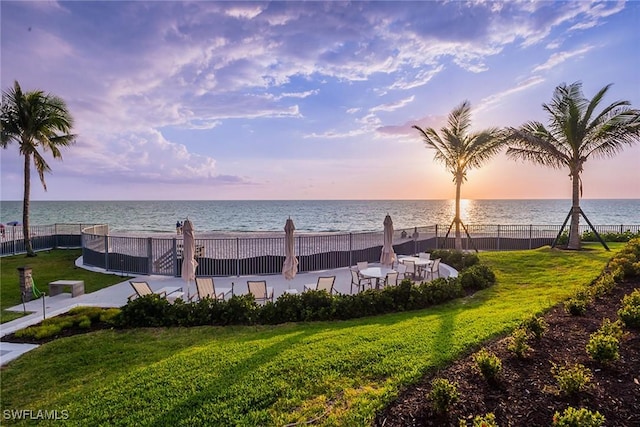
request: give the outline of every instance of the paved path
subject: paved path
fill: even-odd
[[[6,309],[10,311],[24,312],[24,311],[33,313],[20,318],[0,325],[0,337],[40,322],[44,319],[64,313],[77,306],[120,307],[126,305],[128,296],[135,292],[127,280],[97,291],[72,298],[70,293],[62,293],[52,297],[46,296],[44,300],[40,299],[26,303],[24,308],[22,304]],[[247,294],[247,280],[266,280],[268,286],[274,288],[274,301],[287,290],[294,289],[301,293],[304,289],[304,285],[315,284],[319,276],[336,276],[334,288],[338,293],[351,293],[351,274],[348,267],[338,269],[318,271],[297,274],[293,280],[288,281],[281,275],[214,277],[215,287],[220,288],[233,288],[236,295]],[[37,345],[0,342],[0,365],[4,365],[10,361],[37,347]],[[162,276],[137,276],[136,280],[147,281],[154,291],[166,287],[182,287],[186,294],[186,285],[183,279],[174,277]],[[444,275],[449,275],[449,267],[441,264],[441,270]],[[189,291],[192,296],[196,291],[194,283],[190,283]],[[82,257],[76,261],[76,267],[87,268],[82,265]],[[94,271],[113,274],[100,269],[91,269]],[[65,277],[64,280],[73,280],[73,277]]]

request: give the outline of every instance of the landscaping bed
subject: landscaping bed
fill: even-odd
[[[625,328],[620,344],[619,359],[606,364],[592,360],[585,349],[591,335],[601,327],[605,318],[616,321],[623,296],[640,287],[640,279],[620,283],[610,292],[589,305],[583,316],[571,316],[560,303],[543,316],[548,326],[541,338],[528,340],[531,349],[524,358],[519,358],[507,349],[509,337],[488,343],[483,347],[496,355],[502,361],[502,369],[495,384],[491,384],[477,371],[475,362],[471,354],[442,370],[425,377],[417,384],[403,391],[396,400],[375,417],[374,425],[387,427],[404,426],[459,426],[462,418],[470,425],[475,416],[493,413],[498,426],[516,426],[551,425],[555,412],[563,412],[567,407],[582,408],[600,412],[605,418],[607,426],[625,427],[640,426],[640,331]],[[592,380],[586,390],[568,395],[560,392],[557,381],[552,374],[552,362],[559,366],[581,364],[592,371]],[[434,378],[444,378],[457,383],[459,398],[444,415],[436,413],[429,398]]]

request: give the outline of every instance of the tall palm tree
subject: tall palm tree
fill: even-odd
[[[640,111],[629,107],[630,101],[617,101],[607,106],[596,114],[596,110],[611,86],[611,83],[599,90],[591,100],[584,98],[581,82],[576,82],[570,85],[562,84],[556,87],[551,104],[542,104],[549,117],[548,129],[540,122],[531,121],[516,129],[509,129],[507,155],[512,158],[525,160],[555,168],[568,168],[569,176],[572,181],[572,205],[568,249],[580,249],[579,221],[581,212],[580,201],[582,194],[581,174],[588,157],[610,157],[622,150],[623,146],[637,143],[640,132]]]
[[[460,208],[461,185],[467,180],[467,172],[472,169],[480,167],[500,151],[503,140],[502,132],[496,128],[491,128],[470,134],[469,129],[471,125],[471,109],[469,101],[464,101],[448,115],[448,127],[443,127],[439,133],[433,128],[423,129],[416,125],[412,126],[419,131],[427,147],[435,150],[434,159],[444,164],[448,171],[452,173],[456,187],[455,224],[455,249],[462,250]]]
[[[23,231],[25,248],[28,256],[35,256],[31,243],[29,227],[30,185],[31,163],[32,159],[44,189],[47,189],[44,177],[44,173],[51,170],[42,153],[49,150],[54,158],[62,158],[59,148],[73,144],[76,136],[69,133],[73,125],[73,120],[64,101],[59,97],[36,90],[24,93],[16,80],[12,89],[2,92],[1,121],[1,134],[0,145],[6,149],[11,142],[17,142],[20,152],[24,159]]]

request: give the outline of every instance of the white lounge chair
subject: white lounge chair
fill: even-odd
[[[213,278],[209,277],[196,277],[195,281],[196,285],[197,295],[199,301],[205,298],[209,298],[217,300],[224,300],[228,294],[232,294],[232,288],[222,288],[216,289]]]
[[[151,288],[149,284],[145,281],[129,281],[134,290],[136,294],[133,294],[128,297],[128,301],[131,301],[139,297],[156,294],[166,299],[168,295],[179,297],[183,295],[181,287],[165,287],[155,292]]]
[[[335,276],[330,276],[326,277],[319,277],[316,284],[310,285],[304,285],[304,291],[313,290],[322,290],[326,291],[330,295],[332,295],[334,291]]]
[[[265,280],[260,281],[247,281],[248,289],[249,293],[253,295],[256,302],[261,303],[259,302],[265,303],[269,301],[273,302],[274,294],[274,287],[267,287],[267,284]]]

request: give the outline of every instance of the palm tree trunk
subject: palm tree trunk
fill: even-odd
[[[572,178],[572,203],[571,220],[569,234],[569,240],[567,249],[575,250],[579,250],[581,246],[581,237],[579,233],[580,205],[580,176],[578,172],[572,172],[571,176]]]
[[[460,228],[460,202],[461,188],[462,182],[460,179],[456,179],[456,197],[455,216],[454,220],[455,224],[455,250],[462,250],[462,244]]]
[[[28,257],[33,257],[37,255],[33,250],[30,235],[29,217],[30,197],[30,166],[31,157],[29,153],[24,154],[25,159],[24,168],[24,187],[23,210],[23,236],[26,253]]]

